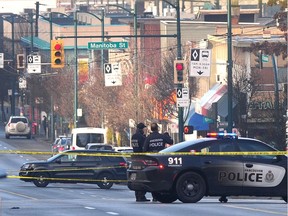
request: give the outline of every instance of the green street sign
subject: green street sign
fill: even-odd
[[[127,49],[128,47],[128,42],[88,42],[88,49],[98,50],[109,49]]]
[[[269,60],[268,56],[269,55],[262,55],[262,62],[268,62],[268,58]]]

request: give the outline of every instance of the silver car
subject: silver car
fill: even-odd
[[[12,136],[26,136],[28,140],[29,139],[31,138],[31,130],[29,124],[29,120],[24,116],[11,116],[9,119],[8,123],[5,126],[5,135],[6,139],[9,139],[11,135]]]

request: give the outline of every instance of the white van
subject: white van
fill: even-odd
[[[105,129],[101,128],[87,127],[83,127],[85,128],[76,128],[72,129],[71,136],[71,145],[70,149],[72,150],[85,149],[86,145],[89,143],[106,143]]]

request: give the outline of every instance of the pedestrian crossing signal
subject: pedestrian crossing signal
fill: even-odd
[[[193,134],[194,127],[192,126],[184,126],[184,134]]]

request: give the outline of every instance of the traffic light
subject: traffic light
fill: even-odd
[[[261,69],[263,68],[262,55],[262,51],[259,51],[255,61],[256,61],[255,66],[256,68]]]
[[[184,126],[184,131],[183,129],[184,133],[185,134],[193,134],[194,127],[192,126]]]
[[[24,55],[25,54],[17,54],[17,69],[21,69],[25,68]]]
[[[64,48],[64,44],[63,40],[51,40],[51,68],[64,68],[65,64],[65,57]]]
[[[174,82],[175,84],[179,84],[184,83],[186,74],[185,73],[186,68],[185,67],[185,61],[183,60],[174,60]]]

